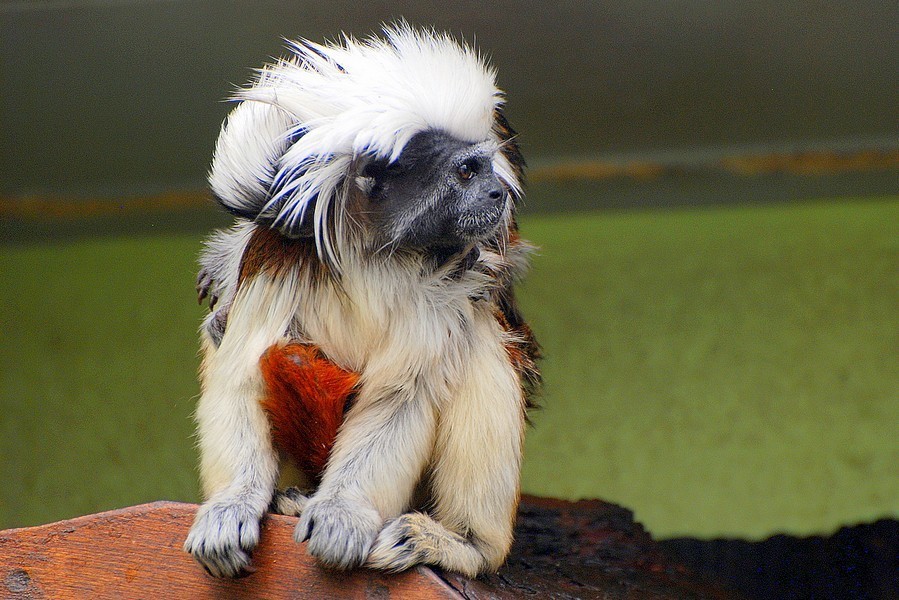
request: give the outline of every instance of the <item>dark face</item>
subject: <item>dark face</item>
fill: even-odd
[[[367,198],[366,212],[380,239],[379,244],[420,250],[439,256],[448,256],[466,249],[476,242],[489,237],[496,229],[506,209],[508,194],[494,173],[492,163],[494,149],[485,144],[472,144],[458,140],[441,131],[428,130],[413,137],[395,162],[372,161],[363,168],[361,183]]]

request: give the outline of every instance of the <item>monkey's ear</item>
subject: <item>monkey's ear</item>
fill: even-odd
[[[355,180],[356,185],[367,198],[376,198],[381,192],[383,188],[383,183],[389,171],[390,166],[387,160],[383,159],[370,158],[359,166]]]

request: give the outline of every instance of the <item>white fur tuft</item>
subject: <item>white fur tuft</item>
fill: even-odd
[[[347,188],[343,185],[356,158],[366,155],[395,160],[415,133],[435,128],[467,142],[503,141],[494,130],[495,112],[503,104],[503,96],[495,83],[495,73],[474,50],[434,31],[414,29],[403,23],[384,29],[385,38],[373,37],[360,41],[347,35],[342,43],[322,45],[305,40],[288,44],[293,55],[261,70],[256,82],[236,95],[243,102],[230,114],[219,139],[210,175],[211,189],[227,208],[250,219],[257,217],[288,234],[296,234],[302,224],[312,223],[319,255],[335,267],[340,263],[333,223],[343,221],[331,213],[341,210]],[[514,195],[520,196],[521,186],[506,158],[499,152],[493,161],[497,175]]]

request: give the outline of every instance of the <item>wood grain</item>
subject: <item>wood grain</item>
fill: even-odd
[[[458,598],[457,594],[428,568],[418,568],[393,576],[362,569],[344,573],[320,569],[305,551],[305,544],[296,544],[291,537],[297,518],[272,515],[266,517],[262,526],[262,541],[253,556],[255,573],[235,580],[213,578],[181,548],[197,509],[197,505],[171,502],[156,502],[41,526],[0,532],[0,597],[18,599],[154,598],[228,599],[251,598],[316,598],[381,599],[396,598],[425,599]]]
[[[365,569],[341,573],[319,567],[292,535],[297,518],[269,515],[263,520],[261,542],[253,555],[254,572],[240,579],[217,579],[208,574],[181,548],[197,510],[197,505],[162,501],[35,527],[0,531],[0,597],[18,600],[57,599],[153,598],[228,599],[250,598],[281,599],[502,599],[506,598],[701,599],[728,599],[736,597],[717,585],[701,580],[684,568],[667,560],[649,535],[627,509],[597,500],[572,502],[524,496],[520,505],[514,547],[506,564],[498,573],[474,579],[421,566],[393,576]]]

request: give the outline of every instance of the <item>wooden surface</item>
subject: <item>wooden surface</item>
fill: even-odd
[[[598,501],[570,502],[524,497],[519,515],[516,544],[506,566],[497,574],[474,580],[422,566],[394,576],[364,569],[343,573],[321,569],[291,537],[296,518],[271,515],[263,521],[262,540],[253,557],[255,572],[237,580],[216,579],[209,575],[181,548],[197,508],[194,504],[157,502],[41,526],[0,531],[0,597],[20,599],[119,598],[408,598],[412,599],[469,598],[731,598],[722,589],[699,582],[683,568],[664,562],[650,537],[625,509]]]
[[[256,572],[244,578],[232,580],[212,578],[181,548],[198,507],[192,504],[157,502],[32,528],[0,531],[0,595],[6,598],[86,599],[91,598],[191,598],[200,599],[261,598],[455,598],[455,594],[428,569],[420,568],[395,576],[386,576],[374,571],[360,570],[347,574],[318,568],[302,546],[293,542],[292,533],[297,518],[270,515],[263,521],[262,542],[253,555]]]
[[[468,598],[583,598],[611,600],[626,599],[730,599],[738,596],[696,576],[680,565],[673,563],[661,554],[657,544],[639,523],[634,522],[631,511],[616,505],[597,500],[570,502],[546,498],[524,497],[519,508],[513,547],[507,562],[499,572],[473,581],[452,573],[443,574],[444,578]]]

